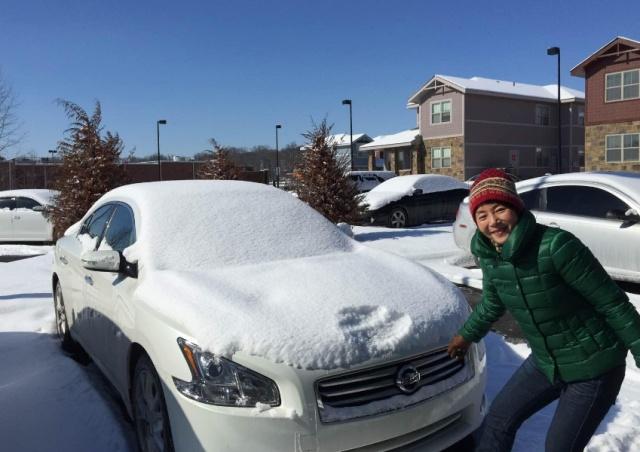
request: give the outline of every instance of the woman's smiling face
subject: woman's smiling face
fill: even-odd
[[[511,232],[517,223],[519,219],[517,212],[509,205],[498,202],[488,202],[480,205],[475,212],[475,221],[480,232],[488,238],[495,244],[502,246],[507,240]]]

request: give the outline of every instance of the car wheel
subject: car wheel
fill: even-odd
[[[75,343],[71,337],[65,307],[63,294],[60,283],[58,281],[55,286],[54,299],[54,304],[56,327],[57,335],[61,342],[61,345],[63,349],[70,352],[73,351]]]
[[[151,361],[147,355],[142,355],[138,360],[135,367],[132,388],[132,398],[134,422],[139,450],[143,452],[168,451],[174,451],[169,422],[161,383],[157,373]]]
[[[400,208],[394,208],[391,212],[389,217],[389,221],[390,227],[395,228],[402,228],[406,226],[408,219],[407,213],[404,209]]]

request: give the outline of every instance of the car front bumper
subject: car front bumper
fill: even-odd
[[[281,406],[262,411],[252,408],[221,407],[199,403],[184,396],[165,378],[165,396],[170,419],[174,444],[177,451],[245,451],[250,450],[273,451],[343,451],[347,450],[370,451],[380,451],[401,448],[405,450],[441,450],[455,443],[478,428],[484,415],[485,357],[478,361],[476,352],[472,353],[476,370],[472,379],[457,387],[410,407],[378,415],[341,422],[326,424],[320,422],[314,398],[309,397],[310,402],[304,403],[295,409],[288,406],[285,397]]]

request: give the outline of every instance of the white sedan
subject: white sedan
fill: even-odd
[[[19,189],[21,190],[0,191],[0,241],[31,242],[52,242],[52,226],[46,215],[46,210],[50,207],[57,192],[52,190],[40,189]]]
[[[623,172],[581,172],[544,176],[526,180],[516,183],[516,187],[527,208],[533,213],[539,223],[554,227],[559,227],[575,234],[582,242],[586,244],[614,279],[640,282],[640,235],[640,174]],[[477,229],[469,211],[467,198],[461,204],[453,227],[455,244],[460,248],[469,252],[471,239]]]
[[[107,193],[56,244],[52,281],[58,334],[67,350],[79,342],[119,392],[133,420],[141,450],[290,451],[384,450],[416,447],[439,451],[460,440],[478,427],[484,414],[485,358],[483,343],[473,347],[464,361],[448,358],[445,345],[469,315],[467,303],[457,288],[432,271],[397,256],[377,251],[355,242],[303,202],[271,186],[235,181],[177,181],[128,185]]]

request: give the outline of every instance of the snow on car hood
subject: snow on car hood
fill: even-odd
[[[390,203],[398,200],[405,196],[412,195],[416,190],[420,189],[425,193],[431,193],[457,189],[469,189],[468,185],[452,177],[443,175],[433,174],[427,174],[425,175],[415,175],[399,176],[388,180],[380,184],[367,193],[363,199],[362,204],[367,204],[369,210],[376,210]]]
[[[359,246],[356,251],[333,253],[296,259],[199,271],[160,270],[141,275],[141,282],[134,296],[152,309],[169,318],[202,347],[217,355],[229,357],[239,351],[306,369],[327,369],[344,368],[373,359],[418,352],[446,344],[462,324],[468,313],[466,301],[457,288],[440,276],[423,267],[396,256]]]

